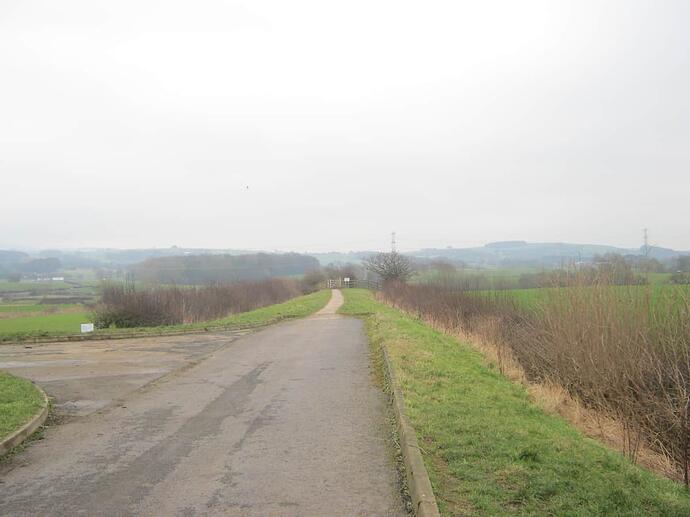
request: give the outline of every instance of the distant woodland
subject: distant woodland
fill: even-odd
[[[170,257],[151,258],[131,267],[130,271],[137,281],[198,285],[220,282],[230,282],[244,280],[257,280],[275,277],[284,277],[303,274],[311,270],[318,269],[320,263],[313,257],[294,253],[278,254],[257,253],[244,255],[194,255]]]

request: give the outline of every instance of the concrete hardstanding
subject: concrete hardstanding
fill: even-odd
[[[168,375],[129,396],[123,404],[47,430],[46,439],[36,443],[0,468],[0,515],[399,515],[404,513],[388,439],[384,395],[372,384],[367,347],[360,321],[330,314],[337,303],[326,312],[312,318],[278,325],[242,338],[218,350],[190,369]]]

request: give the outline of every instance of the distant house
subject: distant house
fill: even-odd
[[[51,280],[54,281],[64,281],[64,277],[60,276],[58,277],[52,277]]]

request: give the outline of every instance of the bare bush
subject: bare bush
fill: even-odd
[[[539,302],[527,309],[519,305],[515,298],[501,293],[472,293],[445,286],[389,284],[384,291],[385,299],[404,310],[433,321],[442,328],[461,332],[494,343],[495,356],[502,371],[515,359],[529,381],[560,386],[585,406],[612,417],[624,427],[622,450],[632,461],[636,461],[641,444],[645,443],[671,458],[679,468],[687,485],[688,479],[690,448],[690,294],[686,288],[669,288],[662,294],[647,286],[613,286],[601,273],[595,282],[588,275],[580,278],[575,273],[569,280],[568,287],[545,289]]]
[[[146,287],[137,287],[132,283],[113,284],[108,282],[101,287],[101,300],[94,310],[95,322],[98,328],[117,327],[141,327],[203,322],[281,302],[302,294],[298,281],[283,279],[272,279],[263,281],[222,284],[199,287],[152,286]]]
[[[309,271],[302,277],[301,284],[303,292],[312,292],[317,290],[321,287],[325,285],[326,277],[322,271],[318,269],[313,270]]]
[[[411,276],[413,271],[412,266],[408,258],[394,251],[389,253],[379,253],[367,258],[363,261],[366,269],[382,278],[384,282],[406,282]]]

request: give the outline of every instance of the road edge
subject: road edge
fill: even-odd
[[[32,383],[35,388],[40,392],[43,398],[43,408],[33,416],[30,421],[0,441],[0,457],[4,456],[16,447],[20,445],[36,431],[39,427],[43,425],[48,415],[50,406],[49,400],[46,393],[39,385]]]
[[[387,378],[390,387],[392,403],[396,420],[400,445],[405,471],[408,489],[412,501],[414,514],[418,517],[440,517],[437,503],[428,474],[420,450],[414,429],[406,417],[404,400],[385,347],[383,344],[380,348],[384,366],[384,373]]]

